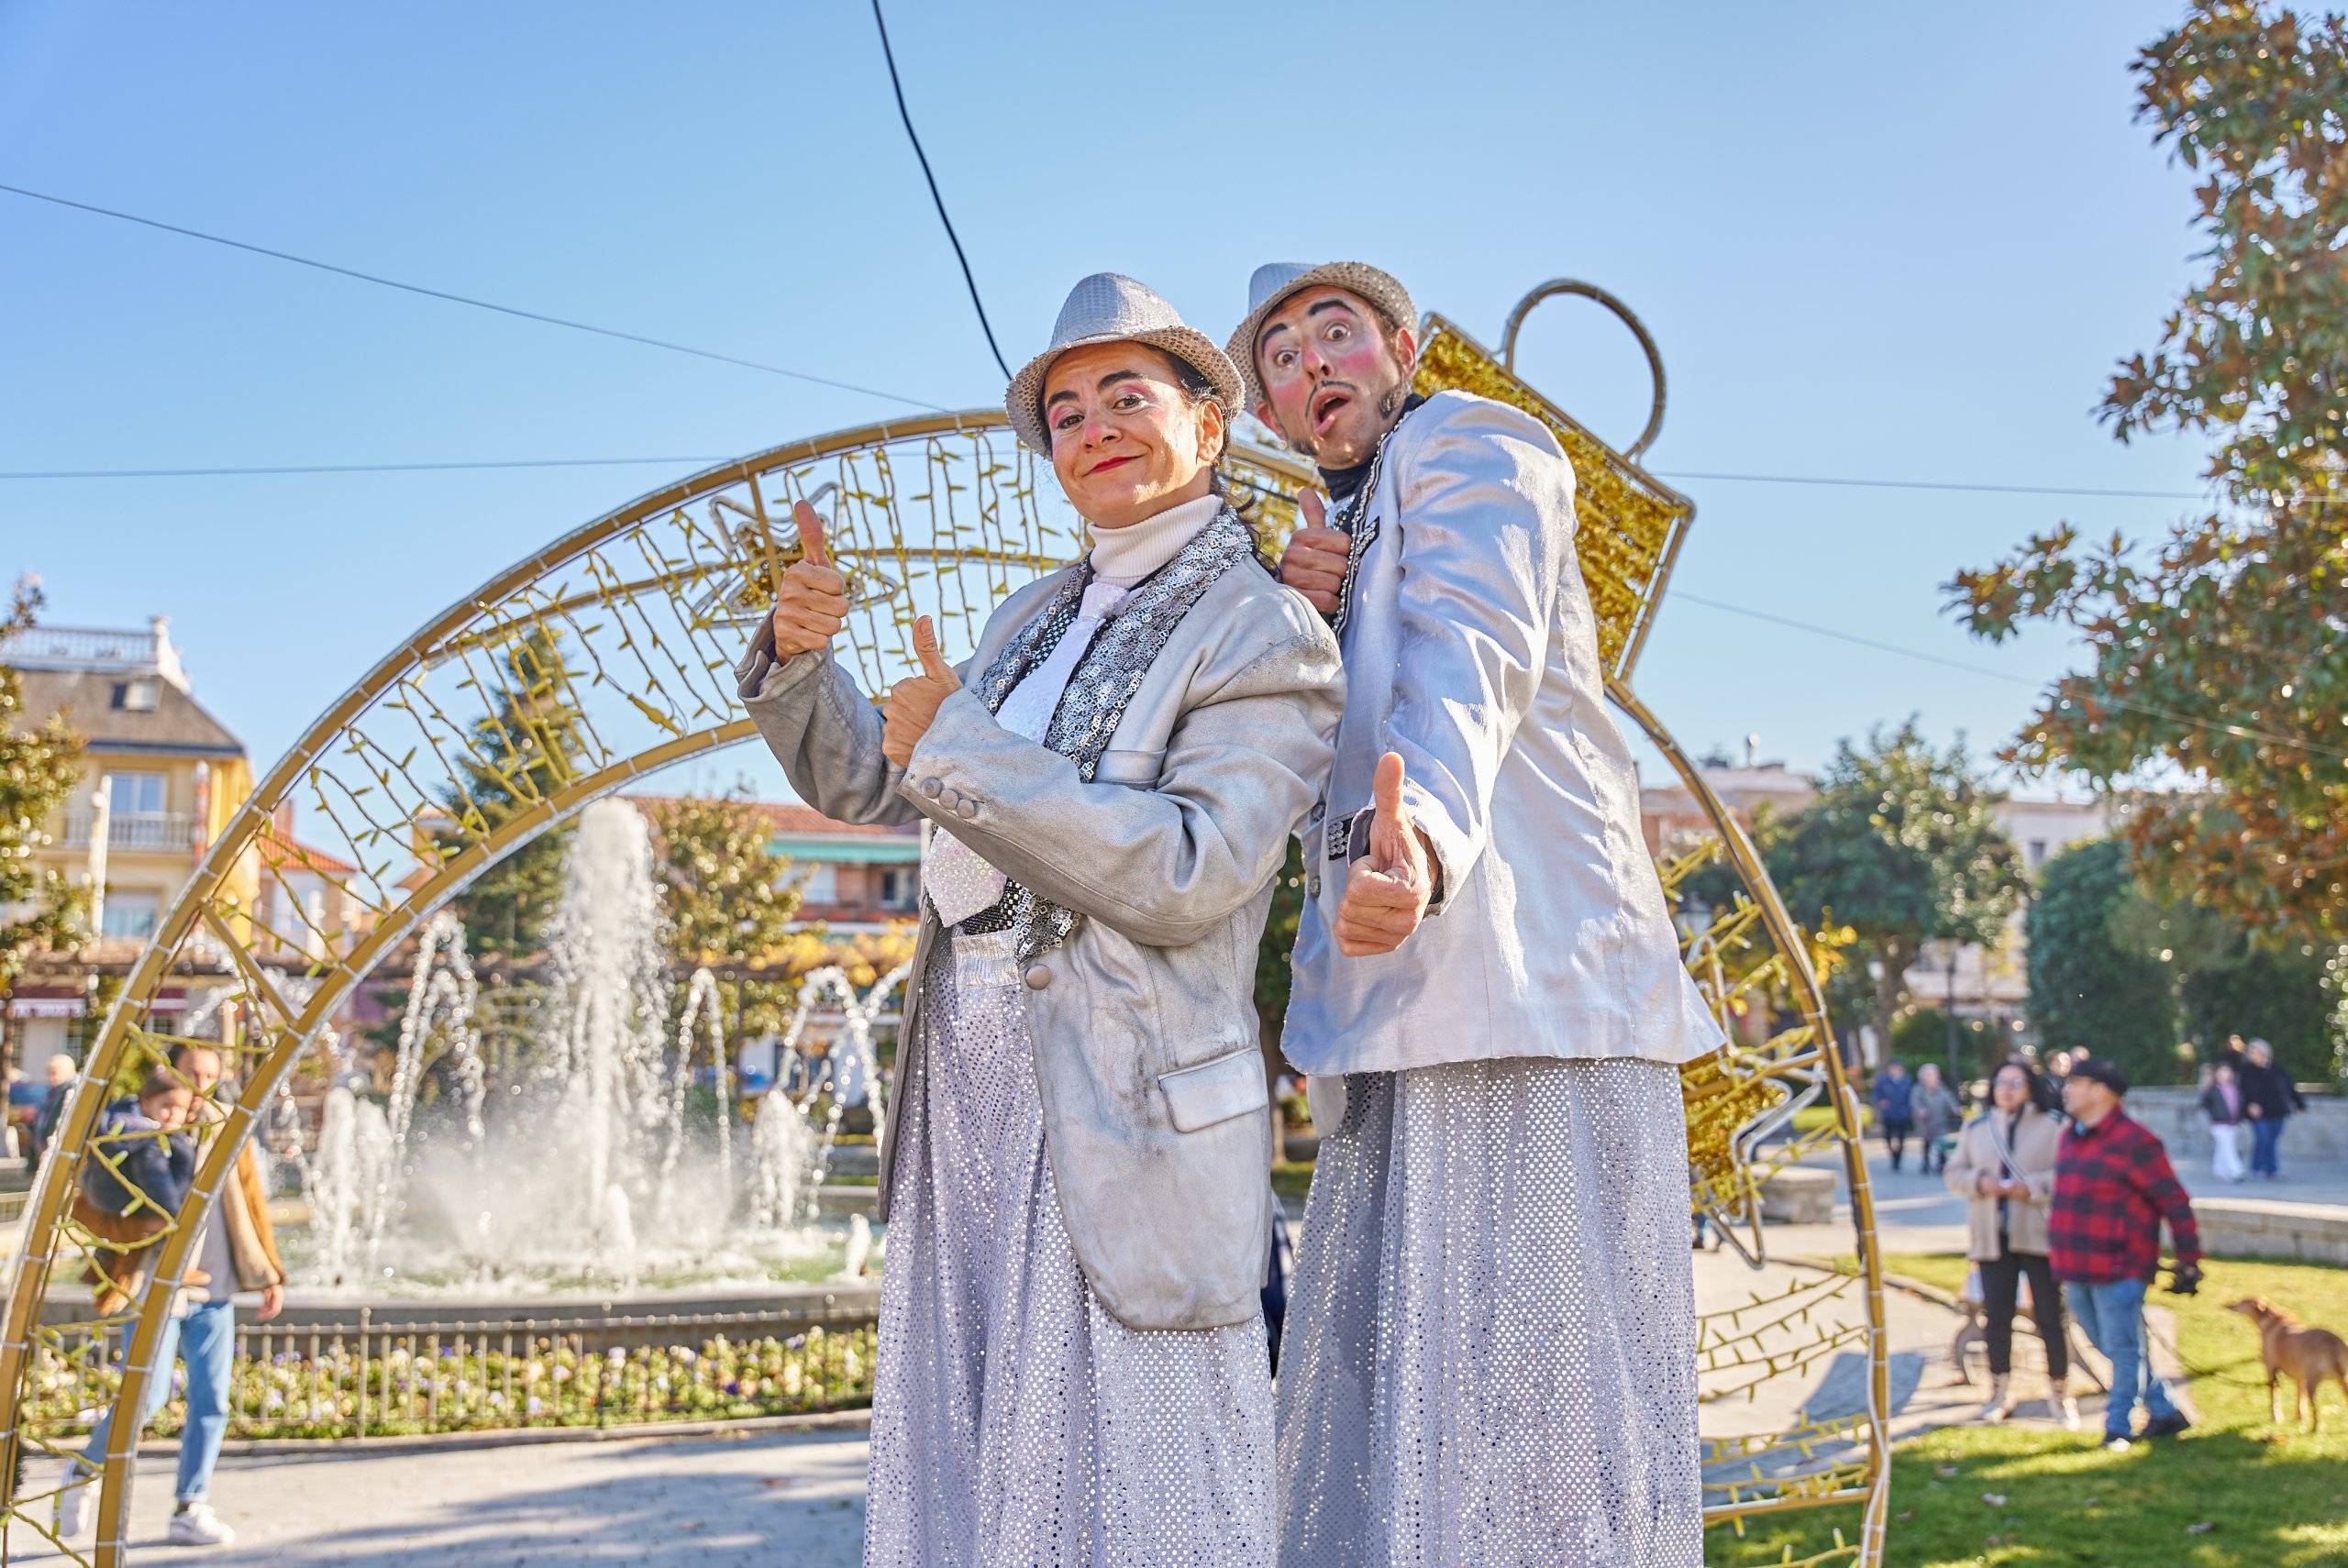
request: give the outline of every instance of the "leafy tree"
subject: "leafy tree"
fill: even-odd
[[[81,939],[88,904],[87,889],[70,885],[61,870],[36,867],[33,853],[51,841],[45,825],[51,813],[67,804],[80,779],[81,743],[61,714],[50,715],[36,726],[25,716],[19,675],[0,662],[0,994],[4,994],[34,954],[74,946]],[[6,621],[0,621],[0,643],[29,631],[45,599],[36,580],[27,576],[16,584]]]
[[[685,797],[663,802],[652,810],[669,952],[679,967],[730,962],[772,963],[781,960],[791,947],[802,899],[802,880],[789,877],[790,862],[770,854],[772,825],[748,798],[747,787],[723,797]],[[780,1030],[785,1020],[785,1006],[797,987],[762,983],[722,985],[727,1016],[739,1019],[743,1032],[754,1034]]]
[[[1770,826],[1760,850],[1792,916],[1810,928],[1838,922],[1851,929],[1850,967],[1863,975],[1871,960],[1882,969],[1873,987],[1873,1020],[1879,1038],[1888,1042],[1907,993],[1905,976],[1929,942],[1940,940],[1995,946],[2026,888],[2017,852],[1995,820],[1994,808],[2002,797],[1977,776],[1960,744],[1934,752],[1911,719],[1894,733],[1872,732],[1866,752],[1844,741],[1810,805]]]
[[[2142,894],[2121,844],[2099,839],[2066,850],[2045,862],[2025,921],[2028,947],[2028,1006],[2039,1037],[2048,1048],[2082,1051],[2121,1062],[2134,1074],[2157,1081],[2173,1076],[2179,1026],[2177,946],[2189,939],[2160,929],[2160,911]]]
[[[1263,938],[1257,945],[1257,1044],[1263,1046],[1263,1070],[1273,1078],[1288,1068],[1279,1054],[1279,1028],[1289,1016],[1289,987],[1295,978],[1296,925],[1305,913],[1305,854],[1292,837],[1287,858],[1279,862],[1279,876],[1273,878],[1273,908],[1263,922]]]
[[[2278,1063],[2297,1078],[2311,1081],[2334,1075],[2339,999],[2328,980],[2331,953],[2309,944],[2281,950],[2254,944],[2237,930],[2229,950],[2187,974],[2180,988],[2186,1034],[2207,1057],[2214,1055],[2230,1034],[2265,1039],[2275,1047]]]
[[[451,787],[445,801],[456,823],[444,836],[466,841],[484,835],[567,787],[587,750],[585,729],[574,689],[577,673],[567,665],[556,631],[535,626],[500,654],[491,713],[475,723],[471,734],[473,756],[460,759],[462,788]],[[565,827],[542,834],[495,862],[452,902],[474,951],[525,955],[542,949],[546,930],[559,902],[563,860],[570,832]]]
[[[2249,0],[2196,0],[2184,22],[2138,56],[2139,118],[2202,181],[2197,191],[2208,273],[2168,318],[2160,347],[2121,362],[2099,410],[2121,441],[2162,429],[2210,434],[2217,442],[2207,471],[2222,508],[2178,525],[2148,558],[2120,536],[2091,545],[2068,524],[2032,538],[2002,562],[1955,577],[1953,604],[1976,635],[2001,642],[2032,621],[2064,625],[2087,645],[2088,668],[2060,679],[2004,755],[2031,771],[2076,771],[2113,790],[2186,780],[2186,788],[2145,790],[2125,830],[2136,860],[2160,892],[2221,911],[2255,934],[2331,944],[2348,941],[2348,18],[2309,19]]]

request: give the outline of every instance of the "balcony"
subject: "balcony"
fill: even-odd
[[[177,812],[116,812],[110,816],[107,841],[109,851],[174,852],[197,848],[202,842],[199,823],[193,814]],[[94,817],[91,812],[68,813],[60,840],[64,847],[86,849],[92,843]]]

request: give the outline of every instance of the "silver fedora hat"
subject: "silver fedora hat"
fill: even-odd
[[[1397,326],[1418,328],[1417,310],[1407,289],[1391,275],[1365,262],[1339,261],[1317,265],[1294,262],[1270,262],[1257,268],[1250,279],[1248,313],[1229,338],[1225,353],[1240,369],[1249,409],[1264,397],[1254,358],[1257,340],[1268,316],[1295,293],[1320,284],[1343,289],[1368,301]]]
[[[1121,274],[1103,272],[1084,277],[1074,285],[1060,311],[1049,344],[1012,379],[1005,392],[1005,411],[1021,443],[1048,456],[1050,442],[1042,419],[1041,403],[1045,379],[1054,359],[1073,348],[1109,342],[1135,341],[1157,348],[1191,366],[1206,378],[1232,418],[1240,411],[1244,387],[1238,370],[1207,336],[1186,325],[1172,305],[1143,283]]]

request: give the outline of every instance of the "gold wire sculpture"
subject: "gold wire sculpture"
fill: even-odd
[[[39,1411],[39,1391],[64,1369],[112,1377],[113,1411],[143,1409],[169,1309],[204,1220],[242,1147],[303,1052],[361,982],[475,875],[597,799],[661,767],[750,736],[732,672],[798,547],[789,509],[804,499],[831,517],[830,546],[854,602],[838,653],[874,693],[916,668],[910,632],[916,615],[932,614],[950,655],[967,651],[1003,595],[1080,553],[1082,525],[996,409],[895,421],[783,445],[648,492],[515,564],[426,624],[339,697],[258,785],[162,921],[111,1009],[29,1198],[0,1326],[0,1527],[28,1529],[79,1563],[121,1563],[140,1420],[115,1419],[100,1470],[94,1547],[55,1539],[56,1468],[80,1447],[80,1419]],[[1717,1521],[1832,1504],[1863,1505],[1861,1535],[1806,1562],[1878,1563],[1888,1486],[1885,1315],[1856,1100],[1833,1043],[1818,977],[1833,948],[1793,924],[1737,822],[1629,683],[1693,513],[1692,504],[1578,424],[1453,324],[1428,316],[1418,389],[1469,391],[1523,406],[1556,433],[1578,473],[1578,551],[1597,617],[1609,695],[1662,752],[1711,823],[1715,837],[1660,867],[1670,892],[1704,867],[1724,864],[1741,889],[1685,938],[1690,966],[1733,1043],[1685,1071],[1693,1202],[1755,1266],[1766,1261],[1759,1190],[1770,1173],[1819,1149],[1840,1147],[1852,1197],[1857,1273],[1801,1275],[1701,1318],[1697,1355],[1707,1411],[1845,1356],[1864,1364],[1863,1405],[1763,1432],[1705,1432],[1706,1516]],[[238,1026],[222,1031],[238,1092],[199,1127],[196,1177],[178,1212],[156,1209],[136,1240],[98,1234],[72,1201],[93,1164],[119,1168],[120,1140],[94,1133],[109,1088],[165,1066],[179,1036],[158,1004],[175,977],[224,965],[235,975]],[[1310,469],[1284,453],[1241,444],[1226,461],[1235,497],[1270,548],[1292,528]],[[321,930],[286,875],[333,871],[365,920]],[[83,1281],[130,1275],[127,1301],[100,1313]],[[1819,1128],[1771,1145],[1801,1105],[1829,1109]],[[258,860],[265,893],[248,905],[232,873]],[[1644,328],[1603,292],[1544,285],[1511,318],[1556,292],[1588,293]],[[282,835],[280,807],[299,807],[306,848]],[[577,719],[561,737],[538,716],[559,710]],[[126,1340],[118,1373],[103,1369],[105,1346]]]

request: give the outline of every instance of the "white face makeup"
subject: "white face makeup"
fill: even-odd
[[[1222,411],[1209,399],[1191,400],[1167,355],[1146,345],[1121,341],[1072,349],[1054,361],[1046,376],[1042,415],[1055,470],[1072,505],[1097,529],[1127,527],[1170,506],[1206,495],[1224,435]]]

